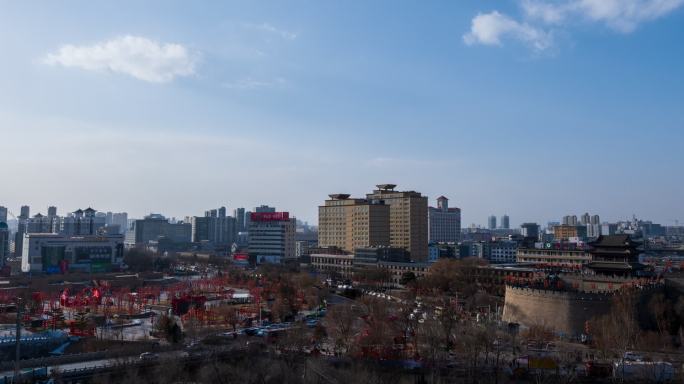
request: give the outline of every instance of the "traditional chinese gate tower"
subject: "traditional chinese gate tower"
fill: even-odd
[[[592,247],[590,252],[592,256],[592,261],[585,266],[599,275],[629,277],[634,277],[643,276],[646,266],[638,261],[640,252],[637,248],[642,244],[632,240],[629,235],[610,235],[608,236],[600,236],[594,241],[588,244]]]

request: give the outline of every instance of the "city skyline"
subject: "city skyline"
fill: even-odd
[[[88,208],[92,208],[99,214],[111,213],[115,215],[123,213],[128,215],[128,220],[139,220],[151,215],[161,215],[168,219],[174,219],[182,222],[185,218],[202,217],[210,213],[206,209],[201,212],[192,212],[179,215],[172,215],[161,211],[155,212],[151,211],[139,214],[132,214],[125,209],[121,210],[103,210],[88,206]],[[566,213],[559,213],[558,216],[536,221],[535,220],[511,219],[510,215],[501,215],[508,217],[510,221],[510,229],[516,229],[521,228],[523,224],[534,223],[543,228],[550,224],[562,224],[565,217],[576,216],[578,220],[577,225],[584,225],[579,221],[581,213],[570,212],[570,216]],[[597,215],[600,219],[599,224],[622,222],[630,222],[635,219],[649,221],[666,226],[682,226],[684,222],[676,219],[671,223],[658,222],[650,216],[627,215],[612,217]],[[489,220],[493,215],[488,215],[482,218],[476,218],[471,222],[462,221],[462,230],[466,230],[472,226],[483,229],[489,229]],[[278,207],[270,208],[281,212],[288,212],[296,219],[311,226],[317,226],[319,217],[318,212],[312,220],[308,220],[299,216],[294,211]],[[242,209],[246,213],[254,212],[260,208],[268,205],[263,203],[253,207],[236,206],[232,207],[225,206],[228,216],[235,217],[233,209]],[[86,206],[77,206],[76,209],[62,210],[59,205],[52,204],[48,207],[57,209],[57,216],[65,217]],[[21,204],[30,208],[29,218],[39,214],[47,217],[47,209],[40,210],[29,204]],[[7,208],[8,212],[8,220],[15,219],[11,216],[20,217],[19,209],[14,210],[6,205],[0,204],[0,207]],[[495,229],[504,229],[497,215],[494,215],[497,221]],[[436,198],[434,202],[428,199],[428,207],[437,208]],[[462,207],[453,207],[462,211]]]
[[[463,2],[433,6],[379,2],[368,4],[245,4],[121,3],[116,5],[77,3],[68,9],[52,3],[5,3],[0,18],[0,43],[5,57],[0,78],[0,136],[2,144],[3,176],[0,203],[16,213],[24,203],[45,214],[48,205],[57,205],[61,214],[88,205],[103,211],[125,211],[137,218],[154,211],[176,218],[201,214],[207,207],[250,208],[266,203],[311,223],[317,223],[317,204],[330,193],[362,194],[377,183],[395,183],[403,190],[415,190],[429,197],[431,207],[441,194],[462,210],[463,227],[476,223],[484,226],[489,215],[509,214],[512,228],[524,222],[546,223],[568,214],[598,213],[605,222],[637,216],[667,225],[684,222],[684,183],[675,177],[684,159],[679,147],[683,140],[684,52],[678,48],[683,34],[682,1],[629,0],[601,10],[595,1]]]

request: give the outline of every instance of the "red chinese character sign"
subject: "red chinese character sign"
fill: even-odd
[[[289,212],[251,212],[250,217],[251,221],[257,222],[278,221],[284,221],[289,220]]]

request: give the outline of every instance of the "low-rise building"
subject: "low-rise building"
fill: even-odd
[[[407,272],[411,272],[418,278],[426,276],[432,263],[424,263],[410,262],[410,254],[404,248],[392,247],[373,247],[357,249],[354,255],[335,247],[313,249],[310,255],[312,267],[319,272],[345,279],[351,279],[357,269],[379,268],[388,269],[391,283],[395,285],[401,284],[402,275]]]
[[[514,263],[516,260],[516,255],[518,247],[518,242],[510,240],[503,240],[492,242],[489,246],[489,262],[498,264],[502,263]]]
[[[401,285],[401,282],[404,275],[409,272],[413,273],[416,278],[421,278],[425,276],[429,273],[432,263],[426,262],[378,262],[378,267],[386,269],[390,272],[390,279],[393,284],[397,285]]]
[[[140,246],[145,246],[153,242],[157,242],[162,238],[166,238],[169,242],[180,244],[190,243],[192,239],[192,225],[189,223],[178,222],[172,223],[161,214],[151,214],[140,220],[135,220],[126,234],[125,241],[127,247]]]
[[[587,235],[587,227],[584,225],[556,225],[553,228],[554,239],[559,241],[566,240],[573,238],[586,239]]]
[[[550,244],[549,248],[521,248],[517,250],[516,262],[521,263],[532,263],[552,266],[575,267],[586,264],[591,261],[591,256],[588,251],[580,248],[570,249],[556,249]]]
[[[336,276],[347,279],[353,277],[354,261],[354,254],[349,254],[337,248],[320,248],[313,251],[310,255],[311,265],[316,271],[330,275]]]
[[[24,237],[21,258],[21,267],[23,272],[54,273],[64,273],[69,271],[92,272],[106,272],[120,269],[123,265],[124,235],[88,236],[71,236],[49,233],[26,233]]]

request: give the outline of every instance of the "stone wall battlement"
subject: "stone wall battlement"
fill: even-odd
[[[614,293],[589,293],[573,291],[568,291],[522,287],[518,287],[507,285],[506,287],[506,291],[511,290],[520,295],[522,295],[553,298],[559,300],[595,301],[610,301],[614,297]]]

